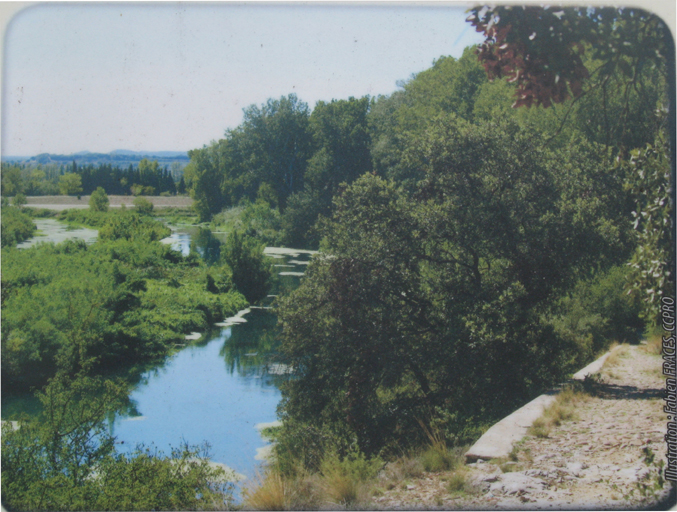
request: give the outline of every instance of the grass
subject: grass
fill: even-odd
[[[336,453],[329,453],[323,460],[321,464],[322,483],[321,487],[325,495],[332,504],[349,507],[355,507],[364,502],[368,497],[370,488],[374,482],[377,475],[383,465],[383,461],[379,458],[368,459],[361,453],[351,453],[341,459]]]
[[[394,488],[396,484],[392,483],[394,481],[398,482],[413,478],[417,478],[423,475],[425,469],[420,459],[416,457],[407,457],[403,456],[386,465],[384,473],[385,479],[389,481],[390,488]]]
[[[463,463],[463,452],[458,449],[450,450],[446,445],[435,443],[429,446],[426,450],[422,452],[419,458],[424,470],[428,472],[439,472],[454,469]]]
[[[657,336],[652,336],[648,338],[646,345],[643,345],[642,348],[646,353],[653,355],[662,355],[662,339],[660,335],[655,335]]]
[[[254,486],[244,492],[243,508],[260,510],[305,509],[362,509],[370,507],[372,497],[381,496],[386,492],[398,488],[407,490],[407,485],[424,476],[425,472],[441,473],[439,477],[449,492],[455,495],[474,494],[478,492],[477,486],[468,481],[468,471],[463,464],[463,455],[468,447],[448,448],[439,436],[433,436],[430,445],[420,451],[400,456],[387,464],[379,457],[367,458],[357,450],[342,457],[333,452],[324,455],[318,471],[312,473],[300,466],[295,466],[293,471],[283,473],[276,465],[271,466],[263,477],[258,479]],[[437,500],[442,503],[444,495]]]
[[[528,430],[528,434],[535,437],[544,438],[549,437],[552,429],[558,426],[563,422],[577,418],[576,411],[576,407],[590,399],[590,395],[581,391],[577,391],[570,387],[567,387],[557,396],[555,402],[545,409],[543,413],[532,425]]]
[[[323,501],[322,483],[319,475],[313,475],[304,470],[297,468],[293,477],[286,477],[274,468],[269,468],[264,476],[258,478],[254,487],[243,490],[243,508],[257,510],[318,510]]]
[[[604,370],[608,370],[620,364],[620,360],[628,356],[629,350],[629,345],[623,344],[613,343],[610,348],[610,354],[605,361],[602,367]]]
[[[290,508],[289,491],[288,486],[280,474],[274,471],[270,471],[264,476],[259,478],[256,487],[243,490],[244,498],[243,503],[246,508],[257,510],[285,510]]]
[[[458,496],[469,495],[478,495],[481,491],[479,486],[468,479],[468,471],[465,467],[461,467],[452,472],[447,479],[446,489],[450,494]]]

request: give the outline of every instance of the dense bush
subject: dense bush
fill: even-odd
[[[107,212],[109,205],[109,200],[107,195],[105,191],[102,187],[97,187],[97,189],[90,194],[89,205],[90,210],[94,211],[103,212]]]
[[[233,281],[238,291],[244,295],[249,302],[255,302],[265,297],[268,292],[272,277],[272,267],[263,253],[263,246],[255,239],[234,230],[228,237],[221,250],[222,260],[232,269]]]
[[[147,215],[151,214],[154,208],[153,203],[143,196],[139,196],[134,199],[133,203],[137,212],[143,215]]]
[[[135,215],[119,212],[119,223],[130,236],[111,240],[105,238],[90,246],[80,241],[68,241],[58,245],[44,244],[25,250],[3,249],[2,296],[2,383],[19,390],[42,385],[60,368],[76,371],[82,356],[96,359],[96,371],[124,367],[166,355],[183,335],[195,330],[204,330],[212,322],[221,320],[247,306],[244,297],[231,288],[231,274],[228,268],[208,269],[198,258],[182,256],[166,245],[150,241],[146,225]]]
[[[100,227],[110,216],[115,214],[115,212],[110,212],[98,211],[90,209],[68,209],[58,212],[57,219],[61,221],[77,225],[82,225],[92,227]]]
[[[170,235],[172,231],[163,224],[154,220],[142,217],[139,213],[128,211],[106,218],[99,231],[99,239],[104,241],[121,239],[132,240],[158,241]]]
[[[559,299],[553,306],[548,321],[552,324],[557,335],[570,340],[574,359],[573,365],[580,367],[592,358],[608,348],[612,342],[625,343],[635,343],[640,340],[644,324],[639,316],[640,306],[638,298],[627,294],[625,290],[630,270],[627,266],[618,266],[596,275],[591,279],[579,281],[571,291]]]
[[[29,216],[16,207],[4,206],[1,212],[1,243],[2,247],[7,247],[15,245],[31,237],[36,230],[36,226],[31,220]]]

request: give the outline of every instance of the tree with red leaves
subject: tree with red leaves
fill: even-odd
[[[643,10],[620,8],[565,8],[497,6],[472,9],[468,21],[487,37],[478,50],[478,56],[491,79],[505,77],[517,84],[515,107],[537,105],[548,107],[555,103],[562,103],[571,98],[579,98],[594,88],[601,87],[613,75],[620,73],[627,88],[631,88],[645,68],[663,65],[672,43],[668,32],[660,18]],[[598,65],[591,70],[584,62],[585,53]]]

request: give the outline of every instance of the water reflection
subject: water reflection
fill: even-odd
[[[190,247],[191,251],[197,252],[207,264],[211,266],[219,261],[220,257],[220,253],[221,241],[216,237],[212,233],[209,229],[199,227],[196,232],[192,235],[192,239]]]
[[[244,377],[253,377],[261,380],[262,385],[278,384],[280,376],[270,374],[268,370],[276,361],[278,353],[279,344],[277,322],[276,316],[272,311],[263,309],[254,309],[246,315],[247,322],[228,328],[229,333],[220,351],[220,356],[224,359],[227,371],[231,374],[235,372]]]
[[[223,233],[215,234],[208,229],[197,226],[172,226],[172,232],[170,236],[162,240],[162,242],[171,245],[175,250],[180,251],[185,257],[192,252],[198,253],[210,266],[219,261],[220,255],[220,246],[224,239]]]

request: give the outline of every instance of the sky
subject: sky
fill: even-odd
[[[225,131],[242,123],[242,108],[293,93],[312,108],[317,101],[389,94],[398,89],[397,82],[430,67],[442,55],[460,56],[464,48],[482,40],[466,20],[468,4],[427,5],[401,4],[360,5],[298,4],[201,4],[179,3],[145,4],[45,4],[28,7],[10,21],[3,45],[2,156],[31,156],[41,153],[71,154],[79,151],[104,152],[120,149],[139,151],[188,151],[223,137]]]

